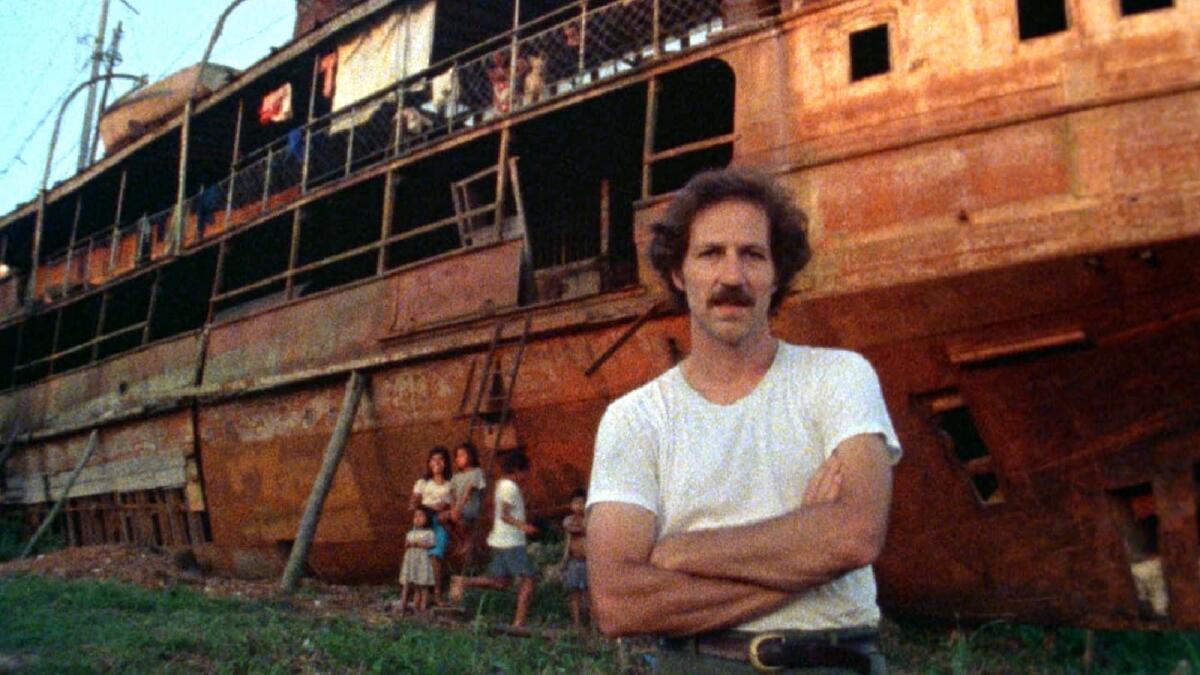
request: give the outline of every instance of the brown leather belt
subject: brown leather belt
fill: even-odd
[[[789,668],[841,668],[868,675],[871,671],[870,651],[878,651],[879,634],[876,628],[865,627],[822,631],[781,631],[758,633],[727,631],[705,634],[689,638],[669,638],[662,641],[664,648],[693,651],[698,654],[731,660],[747,661],[761,672],[771,672]]]

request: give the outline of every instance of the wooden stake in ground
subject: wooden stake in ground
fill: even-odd
[[[301,575],[310,545],[320,517],[324,501],[331,486],[355,416],[366,382],[364,375],[354,370],[347,385],[342,408],[334,430],[326,449],[322,465],[315,480],[286,566],[281,581],[281,590],[286,593],[294,591]]]
[[[19,559],[25,559],[32,551],[39,540],[49,528],[67,500],[75,482],[87,462],[97,447],[99,432],[97,428],[91,432],[86,449],[69,478],[62,494],[26,546]]]

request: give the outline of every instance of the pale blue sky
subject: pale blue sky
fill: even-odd
[[[102,0],[0,0],[0,215],[7,214],[19,204],[36,196],[44,168],[51,132],[63,97],[90,75],[90,60]],[[119,21],[124,25],[119,49],[123,59],[115,71],[158,79],[200,60],[219,15],[231,0],[110,0],[106,45]],[[295,19],[295,0],[246,0],[230,15],[211,61],[243,69],[266,56],[270,49],[289,42]],[[76,95],[66,112],[59,137],[50,184],[75,173],[86,92]],[[130,87],[119,80],[109,101]]]

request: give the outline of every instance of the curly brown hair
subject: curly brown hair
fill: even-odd
[[[743,201],[760,207],[766,213],[770,229],[770,252],[776,277],[776,288],[770,299],[770,310],[774,312],[784,298],[795,275],[807,265],[812,256],[807,237],[808,218],[792,201],[789,195],[770,178],[756,171],[737,168],[706,171],[696,175],[675,195],[662,222],[654,226],[649,256],[652,264],[664,280],[678,306],[686,309],[686,295],[672,283],[672,274],[680,271],[689,244],[690,228],[696,216],[705,208],[724,201]]]

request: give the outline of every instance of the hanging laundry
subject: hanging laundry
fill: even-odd
[[[432,53],[432,41],[435,1],[428,0],[419,6],[400,9],[364,32],[338,46],[336,56],[337,61],[332,104],[333,111],[340,111],[355,106],[354,113],[335,119],[330,128],[331,132],[343,132],[353,126],[365,122],[379,108],[381,101],[377,100],[366,104],[357,104],[361,100],[394,84],[405,77],[428,67]]]
[[[322,57],[318,63],[318,71],[321,75],[322,81],[322,86],[321,90],[322,94],[325,98],[332,98],[335,90],[335,81],[338,59],[338,55],[336,51]]]
[[[283,122],[291,120],[293,115],[292,102],[292,87],[290,83],[286,83],[280,87],[264,96],[259,112],[259,122],[263,125]]]

